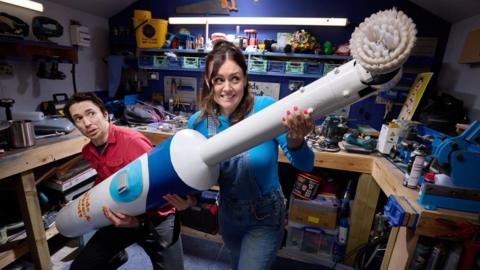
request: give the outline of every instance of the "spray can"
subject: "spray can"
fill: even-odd
[[[407,185],[407,187],[414,189],[416,189],[420,178],[423,172],[423,166],[425,159],[425,153],[420,148],[415,150],[412,154],[414,155],[414,160],[410,171],[408,180]]]
[[[413,189],[416,189],[419,180],[423,170],[423,166],[425,159],[425,153],[423,150],[423,146],[421,145],[418,147],[411,153],[407,168],[407,170],[404,177],[403,184],[403,185]]]

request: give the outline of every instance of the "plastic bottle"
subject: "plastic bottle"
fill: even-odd
[[[343,218],[340,220],[338,238],[338,242],[341,244],[346,245],[348,237],[349,224],[347,218]]]

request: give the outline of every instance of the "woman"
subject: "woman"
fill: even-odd
[[[275,257],[283,237],[285,212],[285,204],[278,177],[278,146],[280,146],[292,164],[300,170],[309,171],[313,168],[314,155],[303,139],[314,128],[308,110],[295,107],[281,119],[288,132],[221,163],[220,176],[218,182],[220,189],[219,227],[223,240],[230,252],[232,269],[268,269]],[[194,129],[209,137],[213,136],[232,125],[274,103],[273,99],[266,97],[253,97],[248,91],[247,68],[244,57],[241,52],[231,42],[219,41],[207,56],[204,80],[200,96],[200,110],[189,119],[189,127]]]

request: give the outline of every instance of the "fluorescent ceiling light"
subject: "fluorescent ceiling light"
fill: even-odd
[[[10,4],[26,8],[41,12],[43,12],[43,4],[34,1],[24,0],[0,0],[0,2],[4,2]]]
[[[169,17],[169,24],[183,24],[187,25],[198,24],[207,24],[230,25],[288,25],[311,26],[346,26],[348,21],[347,18],[319,18],[297,17]]]

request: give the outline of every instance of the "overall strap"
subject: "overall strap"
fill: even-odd
[[[208,138],[210,138],[217,134],[216,133],[217,130],[215,125],[215,121],[214,121],[212,116],[208,115],[206,120],[207,122],[208,134]]]

